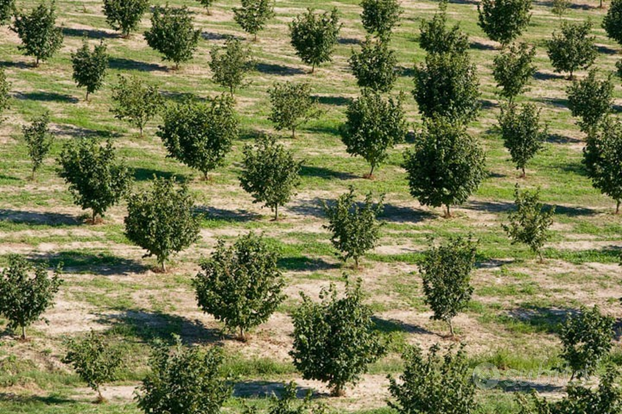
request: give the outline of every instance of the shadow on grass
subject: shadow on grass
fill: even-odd
[[[149,72],[153,72],[158,71],[167,72],[168,68],[165,66],[157,64],[138,61],[131,59],[115,57],[111,57],[109,60],[109,66],[111,69],[122,70],[132,70]]]
[[[248,222],[257,220],[263,216],[256,213],[245,210],[227,210],[209,206],[201,206],[196,209],[196,211],[204,220],[216,220],[234,223]]]
[[[565,78],[566,77],[561,74],[554,73],[550,73],[539,71],[537,71],[534,75],[535,80],[540,80],[544,81],[548,80],[565,79]]]
[[[201,33],[201,37],[206,40],[211,41],[225,40],[226,39],[231,37],[235,38],[237,36],[235,36],[213,32],[211,32],[205,31]],[[242,37],[237,39],[242,40]]]
[[[17,93],[15,98],[22,100],[31,100],[45,102],[74,103],[80,102],[76,97],[70,95],[51,92],[40,91],[36,92]]]
[[[316,99],[318,103],[325,105],[338,106],[345,106],[349,105],[352,100],[353,99],[345,97],[339,96],[334,96],[316,95],[311,97]]]
[[[19,62],[9,61],[0,61],[0,67],[7,68],[26,69],[34,67],[34,66],[35,65],[20,61]]]
[[[596,47],[597,51],[601,54],[610,55],[615,55],[618,53],[617,50],[604,45],[596,45]]]
[[[409,67],[399,66],[395,68],[400,76],[409,77],[414,77],[415,73],[415,68],[413,67]]]
[[[335,171],[324,167],[310,166],[305,166],[303,165],[299,174],[304,177],[308,177],[319,178],[327,180],[336,179],[345,180],[361,178],[358,176],[350,173]]]
[[[89,253],[82,251],[62,251],[58,252],[34,253],[28,256],[31,260],[46,264],[53,268],[62,265],[63,271],[71,273],[91,273],[103,276],[118,275],[125,275],[144,272],[147,268],[143,263],[130,259],[120,257],[106,253]]]
[[[249,380],[245,381],[237,381],[234,387],[233,396],[237,398],[253,399],[264,398],[269,398],[275,395],[279,397],[283,395],[285,388],[285,384],[278,382],[256,380],[256,381]],[[326,393],[320,393],[311,388],[297,386],[296,391],[296,397],[302,399],[310,394],[313,398],[323,397],[327,397],[330,395]]]
[[[355,38],[347,38],[341,37],[336,41],[340,44],[345,45],[359,45],[363,42],[359,39]]]
[[[436,218],[436,216],[427,210],[423,210],[407,207],[394,205],[387,203],[378,218],[387,222],[400,223],[419,223],[425,220]]]
[[[57,226],[80,225],[81,223],[75,216],[61,213],[39,212],[14,210],[4,209],[0,209],[0,222],[4,222],[18,224],[36,225]]]
[[[513,202],[502,202],[482,201],[474,200],[469,202],[468,202],[466,206],[471,209],[478,211],[484,211],[492,213],[507,213],[516,209]],[[576,206],[557,205],[545,204],[545,208],[549,209],[555,205],[555,214],[559,214],[571,216],[584,216],[596,214],[595,210],[588,208]]]
[[[121,137],[121,134],[116,132],[104,130],[94,130],[75,126],[66,124],[60,124],[56,126],[59,135],[65,135],[74,138],[99,138],[103,139],[116,138]]]
[[[118,33],[113,33],[102,30],[92,29],[80,29],[64,27],[63,26],[62,31],[63,35],[69,37],[77,37],[81,38],[86,37],[92,39],[114,39],[119,37]]]
[[[410,324],[394,319],[386,319],[373,316],[372,320],[374,324],[374,329],[383,333],[390,334],[390,333],[401,332],[416,334],[436,335],[436,334],[418,325]]]
[[[187,183],[191,179],[185,175],[181,175],[166,171],[157,170],[149,168],[133,168],[133,176],[135,181],[151,181],[154,177],[168,179],[175,178],[176,183]]]
[[[559,134],[548,134],[545,140],[545,142],[555,144],[561,144],[576,143],[583,142],[583,140],[571,137],[564,136]]]
[[[501,379],[495,386],[505,392],[514,392],[529,391],[533,390],[539,393],[547,393],[560,392],[566,388],[562,385],[558,385],[545,383],[540,383],[523,379],[509,379],[505,380]]]
[[[321,271],[333,269],[337,269],[341,267],[341,263],[332,263],[320,258],[298,257],[281,257],[278,261],[278,265],[279,267],[289,271]]]
[[[498,50],[496,49],[498,48],[493,45],[488,44],[476,41],[471,41],[469,48],[471,49],[484,51],[489,50],[493,50],[491,51]]]
[[[295,204],[288,205],[288,210],[289,210],[300,215],[310,216],[320,218],[325,218],[326,216],[323,207],[323,202],[327,201],[329,200],[317,198],[309,199],[299,199],[295,201]]]
[[[544,307],[525,305],[509,310],[502,318],[501,323],[510,324],[523,324],[531,330],[538,332],[543,332],[553,334],[559,333],[561,325],[567,320],[569,316],[574,316],[579,312],[575,309],[567,308],[556,308]]]
[[[48,405],[74,404],[77,402],[57,395],[42,396],[38,395],[19,395],[11,393],[6,393],[2,392],[4,393],[0,393],[0,402],[13,403],[23,405],[41,404]]]
[[[299,68],[287,66],[279,64],[274,64],[259,62],[255,65],[255,69],[259,72],[263,74],[275,75],[282,76],[288,76],[301,75],[306,73],[305,71]]]

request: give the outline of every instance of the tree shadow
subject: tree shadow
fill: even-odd
[[[198,102],[206,102],[206,97],[197,96],[196,94],[189,92],[164,91],[161,91],[161,95],[166,99],[171,100],[177,103],[182,103],[188,101],[188,100]]]
[[[475,0],[450,0],[449,3],[454,4],[472,5],[476,5],[480,4],[479,1]]]
[[[500,268],[504,266],[505,265],[510,264],[514,262],[514,259],[488,259],[481,261],[477,261],[475,265],[477,269],[491,269]]]
[[[121,134],[116,132],[104,130],[95,130],[79,127],[73,125],[65,124],[60,124],[55,127],[59,134],[69,136],[73,138],[99,138],[103,139],[116,138],[121,137]]]
[[[11,176],[4,174],[0,173],[0,180],[9,181],[22,181],[22,179],[18,177]]]
[[[67,37],[78,37],[82,38],[85,37],[93,39],[110,39],[117,38],[120,36],[116,33],[113,33],[102,30],[92,29],[80,29],[64,27],[63,26],[62,31],[63,35]]]
[[[566,79],[563,75],[555,73],[551,73],[539,71],[538,71],[533,75],[534,79],[544,81],[549,80],[562,79]]]
[[[484,99],[480,99],[480,103],[481,109],[486,110],[494,108],[499,106],[498,103],[490,100]]]
[[[66,94],[62,94],[53,92],[38,91],[36,92],[16,93],[16,97],[21,100],[30,100],[46,102],[73,103],[80,102],[77,98]]]
[[[75,216],[61,213],[41,212],[25,211],[4,209],[0,209],[0,222],[4,222],[18,224],[26,224],[31,226],[38,225],[53,226],[59,226],[80,225],[81,223]]]
[[[245,210],[227,210],[209,206],[201,206],[196,209],[197,213],[202,216],[203,219],[208,220],[216,220],[234,223],[248,222],[257,220],[262,217],[259,214]]]
[[[415,68],[413,67],[411,67],[397,66],[396,69],[398,72],[400,76],[409,77],[414,77],[415,73]]]
[[[476,41],[471,41],[469,47],[471,49],[484,51],[489,50],[493,50],[491,51],[498,50],[496,49],[498,48],[493,45],[488,44]]]
[[[436,335],[436,334],[418,325],[411,324],[395,319],[387,319],[375,316],[372,316],[372,321],[374,324],[374,329],[380,332],[388,334],[397,332],[401,332],[413,334],[417,334]]]
[[[514,202],[502,201],[489,201],[471,200],[465,205],[469,208],[478,211],[483,211],[491,213],[507,213],[516,209]],[[584,216],[596,214],[596,211],[592,209],[583,207],[546,204],[545,202],[544,209],[550,209],[555,206],[555,214],[558,214],[572,216]]]
[[[558,108],[568,108],[568,99],[564,98],[539,97],[534,99],[541,102],[545,104],[551,105]]]
[[[436,216],[427,210],[421,210],[408,207],[394,205],[387,202],[384,206],[383,210],[378,218],[387,222],[398,223],[419,223],[425,220],[431,219]]]
[[[159,178],[170,179],[174,178],[176,183],[186,183],[190,180],[188,176],[184,175],[179,175],[168,171],[164,171],[147,168],[133,168],[133,176],[135,181],[151,181],[154,177]]]
[[[347,106],[352,102],[352,98],[337,96],[313,95],[312,98],[316,99],[318,103],[325,105],[338,106]]]
[[[323,134],[336,136],[340,136],[339,126],[331,124],[319,124],[321,125],[316,124],[311,126],[306,127],[306,131],[317,134]]]
[[[539,393],[548,393],[559,392],[565,389],[564,385],[546,384],[540,383],[523,379],[512,378],[510,379],[500,379],[495,386],[505,392],[537,391]]]
[[[161,71],[162,72],[168,72],[168,68],[159,64],[142,62],[131,59],[115,57],[110,57],[109,62],[109,68],[122,71],[125,70],[131,70],[149,72]]]
[[[303,165],[301,168],[300,175],[304,177],[308,177],[319,178],[327,180],[335,179],[344,180],[356,179],[360,177],[350,173],[336,171],[323,167],[311,166],[307,166]]]
[[[256,70],[261,73],[264,74],[283,76],[291,76],[305,74],[306,72],[299,68],[277,64],[266,63],[262,62],[258,62],[255,66]]]
[[[291,211],[301,215],[310,216],[320,218],[325,218],[325,214],[322,202],[327,201],[316,197],[312,199],[300,199],[296,200],[296,204],[289,205],[287,209]]]
[[[0,67],[6,68],[27,69],[32,67],[33,65],[21,61],[17,62],[11,61],[0,61]]]
[[[43,396],[39,395],[21,395],[10,393],[4,393],[0,393],[0,401],[4,402],[20,404],[21,405],[33,405],[39,403],[48,405],[74,404],[75,401],[56,395]]]
[[[236,36],[229,35],[213,32],[204,31],[201,33],[201,37],[206,40],[211,41],[225,40],[228,38],[233,37],[235,38]],[[237,38],[240,39],[242,38]]]
[[[617,50],[604,45],[596,45],[596,48],[598,52],[599,53],[607,55],[615,55],[618,53]]]
[[[283,395],[285,390],[285,384],[276,382],[257,380],[248,380],[246,381],[239,381],[234,385],[233,396],[237,398],[251,399],[264,398],[269,398],[273,396],[279,397]],[[297,386],[296,389],[296,397],[302,399],[311,394],[312,398],[328,397],[330,394],[318,392],[312,388]]]
[[[347,38],[341,37],[339,38],[338,38],[337,42],[342,45],[360,45],[362,42],[362,40],[355,38]]]
[[[508,321],[515,321],[529,326],[539,332],[554,334],[559,333],[561,325],[571,316],[578,314],[577,309],[565,308],[555,308],[535,306],[524,304],[522,306],[509,310],[505,316]]]
[[[75,251],[69,251],[38,253],[33,253],[28,255],[30,259],[36,262],[44,263],[53,268],[62,265],[63,271],[71,273],[91,273],[103,276],[120,275],[126,275],[143,272],[147,269],[145,265],[140,262],[106,253],[89,253],[77,250]]]
[[[552,133],[547,135],[545,142],[553,144],[563,144],[576,143],[583,142],[583,140],[575,138],[564,136],[560,134],[552,134]]]
[[[322,271],[340,268],[342,264],[338,263],[332,263],[320,258],[313,258],[300,256],[296,257],[281,257],[278,261],[278,266],[288,271]]]

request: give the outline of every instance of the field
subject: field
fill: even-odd
[[[124,40],[107,26],[99,0],[58,0],[56,4],[65,37],[62,51],[36,69],[18,50],[19,38],[5,26],[0,27],[0,62],[12,84],[13,106],[0,129],[0,265],[4,266],[10,254],[22,254],[53,266],[62,262],[64,283],[53,308],[30,329],[31,341],[21,342],[8,333],[0,336],[0,413],[138,413],[132,394],[145,373],[150,341],[179,334],[186,344],[224,346],[228,367],[239,377],[233,398],[226,403],[226,412],[241,412],[245,404],[265,404],[265,398],[287,381],[296,381],[302,394],[309,388],[333,409],[354,412],[386,412],[388,376],[398,376],[402,369],[400,354],[408,344],[451,344],[444,324],[430,320],[431,312],[424,303],[417,263],[431,235],[441,240],[453,234],[472,234],[479,242],[473,301],[454,321],[459,340],[465,343],[473,367],[491,363],[506,382],[478,393],[482,413],[514,412],[514,394],[532,389],[558,397],[569,378],[554,370],[560,363],[559,323],[582,305],[596,305],[620,321],[622,217],[614,215],[614,202],[593,188],[581,163],[584,139],[568,109],[565,90],[570,82],[552,70],[543,43],[560,24],[548,1],[534,1],[532,22],[522,39],[537,46],[537,73],[529,91],[518,101],[538,104],[550,133],[544,149],[528,167],[528,179],[520,180],[494,127],[500,108],[491,74],[493,57],[500,52],[478,27],[476,1],[456,0],[448,4],[449,24],[459,22],[471,39],[470,55],[477,68],[482,90],[482,112],[469,129],[485,146],[489,175],[477,193],[448,220],[440,210],[420,206],[409,194],[402,153],[413,144],[415,134],[396,148],[371,180],[362,178],[368,169],[364,160],[348,156],[337,132],[349,101],[360,93],[346,61],[365,36],[357,0],[276,0],[276,16],[250,47],[257,64],[250,83],[235,95],[243,131],[224,167],[216,169],[210,182],[201,181],[198,173],[169,158],[156,132],[159,118],[148,125],[144,138],[110,113],[111,88],[118,74],[131,74],[158,85],[167,99],[180,100],[192,93],[202,98],[225,92],[210,80],[209,51],[229,34],[251,40],[233,21],[234,0],[218,0],[209,17],[196,1],[170,0],[171,5],[189,5],[202,35],[195,58],[176,72],[147,46],[142,34],[150,24],[146,14],[139,32]],[[168,273],[155,272],[155,260],[142,258],[144,252],[124,238],[125,204],[110,209],[101,225],[87,224],[88,213],[75,206],[64,182],[57,176],[57,158],[63,143],[81,137],[110,138],[133,172],[136,190],[146,187],[153,176],[174,177],[189,184],[201,216],[201,241],[174,258]],[[342,398],[329,398],[323,384],[302,380],[291,363],[292,325],[289,315],[299,302],[301,290],[314,298],[332,281],[342,288],[344,271],[361,279],[378,328],[390,343],[390,351]],[[220,238],[230,241],[251,230],[264,233],[281,254],[280,264],[286,275],[288,298],[271,319],[253,332],[249,343],[240,343],[222,329],[222,325],[198,309],[190,281]],[[274,134],[303,161],[301,188],[276,222],[238,185],[242,147],[264,132]],[[361,270],[344,266],[334,254],[321,204],[347,191],[351,185],[360,193],[386,194],[380,245],[363,259]],[[92,330],[105,332],[107,339],[123,347],[128,359],[118,381],[104,388],[109,404],[93,405],[94,393],[61,361],[65,338]],[[543,264],[524,246],[511,245],[501,226],[512,207],[515,182],[531,188],[540,187],[543,201],[557,207],[551,242],[546,244]],[[343,25],[332,63],[318,67],[312,75],[296,56],[289,42],[287,23],[308,6],[321,10],[338,7]],[[405,92],[410,131],[419,130],[421,119],[411,94],[413,65],[425,57],[417,42],[420,24],[435,13],[439,3],[427,0],[403,0],[404,15],[391,44],[398,54],[402,74],[393,93]],[[276,81],[309,81],[324,113],[301,130],[296,139],[275,131],[269,120],[268,88]],[[85,34],[93,45],[101,39],[107,44],[111,59],[106,85],[87,103],[71,77],[71,52],[79,47]],[[51,112],[55,144],[36,181],[29,180],[30,166],[20,127],[47,109]],[[592,20],[599,52],[596,64],[603,74],[614,70],[620,47],[607,37],[600,25],[606,9],[599,9],[596,1],[575,0],[563,20]],[[619,336],[610,360],[622,365]],[[616,77],[616,110],[622,103],[622,90]],[[37,2],[25,0],[19,5],[31,9]]]

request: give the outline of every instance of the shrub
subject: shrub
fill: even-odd
[[[2,116],[4,112],[10,108],[11,99],[10,92],[11,84],[7,79],[6,74],[3,68],[0,68],[0,124],[3,120]]]
[[[41,61],[45,61],[52,57],[60,48],[63,42],[63,38],[62,29],[55,26],[56,22],[56,10],[53,2],[48,8],[43,2],[28,14],[16,10],[15,15],[14,26],[10,29],[16,32],[23,43],[17,47],[27,56],[31,56],[35,57],[35,66],[38,67]]]
[[[4,24],[10,21],[11,18],[13,14],[15,7],[15,0],[0,0],[0,25]]]
[[[272,108],[269,120],[275,123],[275,127],[278,131],[285,130],[290,130],[292,133],[292,138],[296,138],[296,130],[311,119],[317,117],[318,113],[316,100],[312,98],[310,93],[311,89],[309,83],[303,83],[295,84],[288,81],[283,83],[275,83],[271,89],[269,89],[270,100]]]
[[[373,179],[373,172],[387,157],[387,151],[397,144],[403,142],[408,132],[408,128],[402,103],[405,97],[401,94],[397,99],[391,98],[383,99],[378,93],[363,89],[361,97],[351,102],[348,107],[346,113],[347,120],[340,129],[341,138],[346,147],[348,154],[353,156],[360,155],[371,165],[371,170],[367,176]]]
[[[337,42],[337,38],[341,25],[339,22],[338,12],[335,7],[332,11],[319,14],[314,13],[314,10],[309,8],[306,12],[296,17],[289,25],[292,46],[295,48],[297,56],[305,63],[312,66],[311,74],[313,73],[316,66],[326,62],[330,62],[332,53]]]
[[[127,122],[132,126],[139,128],[141,138],[144,132],[144,128],[149,120],[153,119],[160,111],[163,105],[163,99],[157,87],[146,84],[141,80],[135,77],[126,77],[119,74],[119,83],[113,87],[112,94],[112,99],[115,105],[110,109],[117,119],[123,120]]]
[[[373,363],[384,354],[385,350],[379,339],[379,334],[373,330],[372,312],[369,306],[362,303],[363,297],[360,280],[353,284],[346,279],[346,291],[344,297],[339,297],[336,288],[332,283],[328,289],[324,288],[320,294],[321,303],[315,303],[302,292],[302,304],[293,312],[294,336],[293,349],[290,353],[294,361],[294,365],[302,373],[303,378],[327,382],[334,396],[344,395],[344,389],[347,384],[357,382],[361,374],[365,373],[369,364]]]
[[[243,47],[242,43],[236,38],[229,37],[226,41],[224,48],[214,47],[211,52],[211,57],[210,68],[213,73],[213,81],[229,90],[232,97],[235,90],[243,85],[244,78],[252,68],[253,64],[250,58],[250,52],[248,48]]]
[[[32,168],[31,179],[34,180],[37,171],[43,163],[44,160],[49,151],[53,141],[53,136],[50,132],[48,125],[49,125],[49,113],[45,112],[42,116],[35,118],[31,124],[27,126],[23,126],[22,130],[28,150],[28,154],[32,162]]]
[[[149,8],[149,0],[103,0],[103,12],[106,16],[106,21],[114,30],[121,31],[122,37],[126,38],[130,37],[130,33],[137,30],[142,17]]]
[[[622,44],[622,0],[612,0],[609,8],[602,22],[602,26],[605,30],[609,38],[610,38],[621,44]]]
[[[547,49],[547,53],[556,72],[569,72],[569,79],[572,79],[575,71],[579,69],[588,69],[594,62],[598,53],[594,43],[594,36],[589,36],[592,26],[590,21],[587,22],[574,24],[566,22],[562,22],[561,27],[561,33],[554,32],[552,39],[546,41]]]
[[[186,249],[198,239],[199,233],[199,221],[193,214],[194,200],[185,184],[177,189],[173,178],[167,179],[154,177],[152,188],[130,196],[128,202],[128,213],[124,220],[126,237],[133,243],[148,251],[145,257],[155,256],[162,271],[166,272],[166,261],[174,254]]]
[[[530,22],[531,16],[532,0],[482,0],[482,4],[478,4],[478,24],[491,40],[499,42],[503,45],[507,45],[521,35]]]
[[[244,157],[242,173],[240,179],[241,187],[252,196],[255,203],[263,203],[274,212],[274,221],[278,220],[278,209],[289,201],[294,194],[295,190],[300,184],[300,178],[301,162],[294,159],[292,152],[287,150],[272,137],[261,137],[257,142],[257,146],[245,145],[243,152]]]
[[[233,8],[235,21],[239,24],[242,29],[248,33],[254,35],[254,41],[257,41],[257,33],[262,30],[263,30],[268,20],[275,16],[272,0],[242,0],[242,8]]]
[[[571,110],[573,116],[582,118],[578,123],[582,131],[587,133],[598,128],[606,117],[612,112],[614,83],[613,85],[612,78],[611,74],[606,79],[601,81],[596,78],[597,71],[593,69],[589,73],[587,77],[579,81],[575,81],[567,88],[568,102],[568,106]]]
[[[363,44],[360,53],[353,50],[349,62],[350,67],[357,80],[358,86],[362,88],[369,88],[375,91],[382,92],[390,92],[397,78],[397,73],[396,68],[397,62],[397,58],[394,51],[389,48],[387,42],[379,41],[373,41],[368,37]]]
[[[12,330],[21,328],[21,339],[26,340],[26,327],[41,319],[41,315],[49,308],[54,305],[54,297],[58,291],[62,281],[59,277],[60,267],[56,269],[52,277],[48,277],[48,273],[44,266],[30,264],[28,260],[21,256],[13,255],[8,257],[8,266],[4,268],[0,274],[0,314],[9,321],[8,328]]]
[[[571,4],[570,0],[553,0],[552,3],[552,10],[551,8],[552,13],[556,15],[560,18],[566,13]]]
[[[73,78],[78,87],[86,87],[86,99],[88,102],[89,95],[100,89],[103,84],[109,62],[109,58],[106,45],[102,42],[94,47],[92,53],[85,39],[81,48],[72,54]]]
[[[536,68],[533,62],[536,52],[536,47],[530,47],[525,43],[521,43],[517,45],[512,45],[507,49],[499,54],[494,58],[493,76],[499,88],[499,95],[506,97],[511,105],[514,101],[515,97],[527,90],[527,85],[536,73]]]
[[[220,240],[210,258],[201,263],[202,272],[198,273],[193,281],[199,306],[204,312],[212,315],[218,320],[222,321],[229,330],[238,330],[240,340],[246,341],[248,331],[267,321],[286,297],[282,292],[284,285],[283,276],[277,265],[279,254],[264,241],[263,236],[257,236],[252,232],[237,239],[233,246],[226,247],[224,240]]]
[[[168,156],[176,159],[190,167],[198,170],[203,174],[203,178],[207,181],[209,172],[224,164],[225,156],[231,151],[232,141],[239,135],[239,121],[235,113],[233,100],[225,95],[212,99],[208,98],[205,103],[190,100],[181,104],[175,104],[168,107],[163,116],[163,124],[159,126],[156,135],[161,138],[169,154]]]
[[[207,15],[211,15],[211,9],[210,9],[214,2],[214,0],[198,0],[199,3],[206,8]]]
[[[461,54],[465,53],[469,46],[468,34],[460,30],[459,24],[454,25],[451,29],[447,29],[447,0],[441,0],[438,11],[431,20],[422,20],[420,31],[419,43],[420,47],[429,53],[450,53]]]
[[[366,31],[370,34],[375,35],[384,40],[388,40],[391,36],[393,30],[398,24],[403,11],[398,0],[362,0],[361,3],[363,10],[361,14],[361,20]]]

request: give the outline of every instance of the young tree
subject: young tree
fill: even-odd
[[[520,110],[513,104],[501,107],[501,113],[498,119],[501,136],[504,142],[504,146],[509,150],[512,160],[517,169],[521,170],[521,178],[526,178],[526,164],[541,150],[544,141],[547,135],[547,127],[540,124],[540,110],[533,104],[523,104]]]
[[[144,36],[149,46],[163,55],[163,60],[174,62],[174,70],[179,69],[180,63],[184,63],[191,60],[197,47],[201,32],[200,30],[195,30],[193,24],[191,15],[187,7],[171,7],[167,4],[165,7],[155,6],[151,20],[152,27],[145,32]]]
[[[393,30],[398,24],[403,11],[398,0],[362,0],[361,3],[363,10],[361,14],[361,20],[366,31],[370,34],[374,35],[383,40],[388,40],[391,36]]]
[[[384,99],[378,93],[363,89],[361,97],[351,102],[348,107],[346,113],[347,120],[340,128],[341,139],[346,146],[348,154],[353,156],[360,155],[372,166],[367,178],[373,178],[374,169],[387,158],[387,151],[397,144],[403,142],[408,132],[408,125],[405,118],[405,112],[402,106],[404,98],[403,94],[396,99],[392,98]]]
[[[596,78],[597,70],[592,69],[586,78],[578,81],[576,80],[567,88],[568,104],[573,116],[582,118],[578,123],[582,132],[588,133],[599,128],[603,121],[612,112],[614,86],[611,73],[605,80],[599,80]]]
[[[357,79],[357,83],[360,88],[369,88],[378,92],[390,92],[397,79],[397,73],[396,68],[397,62],[397,58],[394,51],[390,49],[387,42],[376,40],[374,41],[368,36],[363,44],[360,53],[353,50],[349,62],[350,68]]]
[[[118,203],[128,192],[131,185],[131,173],[124,163],[118,162],[112,142],[108,140],[105,146],[101,146],[98,140],[83,138],[75,142],[68,142],[61,152],[59,160],[60,168],[58,174],[68,185],[74,199],[74,203],[85,209],[92,209],[92,224],[97,224],[97,216],[102,217],[108,208]]]
[[[164,101],[157,87],[147,84],[138,78],[119,75],[119,83],[112,88],[112,99],[114,104],[110,111],[115,115],[115,118],[126,121],[132,126],[139,128],[141,138],[142,138],[146,124],[158,114],[163,107]]]
[[[551,8],[552,13],[556,15],[561,19],[561,18],[567,11],[571,4],[570,0],[553,0],[552,3],[552,10]]]
[[[103,0],[103,12],[106,17],[106,22],[115,30],[120,31],[123,38],[128,38],[131,32],[136,31],[144,14],[149,8],[149,0]]]
[[[112,346],[108,343],[109,341],[100,334],[96,333],[92,330],[84,338],[78,339],[73,338],[68,341],[67,346],[67,352],[62,361],[63,363],[71,365],[78,374],[88,385],[92,389],[98,393],[97,403],[106,402],[101,392],[101,387],[107,382],[111,382],[117,380],[117,373],[123,362],[123,354],[120,348]]]
[[[536,72],[536,68],[533,62],[536,52],[536,47],[530,47],[525,43],[521,43],[517,45],[512,45],[507,49],[494,57],[493,76],[499,89],[498,94],[508,99],[509,103],[513,104],[515,97],[527,90],[527,86],[532,79]]]
[[[547,49],[547,53],[556,72],[560,73],[565,71],[569,73],[569,79],[573,79],[573,75],[576,70],[589,68],[594,62],[598,53],[594,43],[595,37],[589,36],[592,26],[590,20],[583,23],[574,23],[562,22],[561,27],[561,33],[554,32],[552,39],[546,40]]]
[[[335,7],[332,11],[319,14],[314,13],[314,10],[309,8],[307,12],[296,17],[289,25],[292,46],[296,49],[296,53],[301,59],[305,63],[312,66],[311,74],[315,71],[315,67],[323,63],[332,61],[331,56],[333,52],[341,26],[339,22],[338,12]]]
[[[0,0],[0,25],[10,22],[12,16],[15,9],[15,0]]]
[[[481,4],[478,4],[478,24],[491,40],[499,42],[504,46],[515,40],[525,29],[529,24],[531,17],[532,0],[482,0]]]
[[[233,8],[234,14],[234,19],[244,31],[254,36],[254,41],[257,41],[257,33],[262,30],[263,30],[268,20],[270,20],[275,15],[274,11],[273,0],[242,0],[242,8]]]
[[[365,373],[369,364],[373,363],[386,352],[380,341],[379,334],[373,330],[372,309],[363,303],[363,297],[360,278],[354,285],[346,278],[346,295],[339,296],[336,288],[332,283],[328,289],[323,288],[320,294],[321,303],[315,303],[302,292],[302,304],[292,314],[294,329],[294,340],[293,349],[290,353],[294,361],[294,367],[303,374],[303,378],[327,382],[334,396],[343,396],[346,384],[357,382],[361,374]]]
[[[204,7],[205,7],[207,15],[210,16],[212,15],[211,8],[214,2],[214,0],[198,0],[199,3]]]
[[[56,9],[53,1],[48,8],[44,2],[40,4],[28,14],[21,11],[15,11],[15,16],[14,25],[10,28],[21,38],[22,44],[18,48],[27,56],[33,56],[35,59],[35,66],[38,67],[41,61],[45,61],[52,57],[55,53],[62,46],[63,40],[62,28],[55,26],[56,22]]]
[[[239,135],[239,121],[236,115],[232,98],[223,95],[214,99],[208,98],[206,102],[201,102],[189,100],[184,103],[169,105],[163,116],[163,124],[159,126],[156,135],[161,138],[168,151],[168,156],[176,159],[190,167],[199,170],[203,175],[203,180],[208,180],[208,173],[224,163],[225,157],[231,150],[232,142]]]
[[[372,193],[368,193],[362,207],[357,203],[353,187],[350,187],[349,192],[339,196],[333,205],[323,204],[329,223],[323,227],[331,231],[331,243],[340,252],[339,256],[345,263],[350,257],[354,259],[356,269],[359,265],[359,259],[369,250],[373,249],[378,242],[380,229],[384,223],[377,220],[377,216],[383,211],[383,195],[374,206]]]
[[[411,195],[419,200],[420,204],[436,207],[445,206],[445,218],[451,218],[450,206],[464,203],[473,192],[477,190],[485,175],[485,155],[479,143],[467,133],[464,126],[447,120],[443,118],[434,118],[425,121],[423,130],[412,151],[406,151],[404,167],[407,171]]]
[[[415,67],[415,73],[414,77],[415,87],[413,94],[418,105],[419,111],[424,117],[442,116],[464,123],[474,120],[477,115],[480,105],[479,100],[480,94],[475,65],[471,64],[469,57],[466,53],[461,54],[451,53],[431,53],[426,56],[425,63],[420,66]]]
[[[319,113],[316,100],[311,97],[311,86],[307,83],[303,83],[295,84],[291,82],[285,82],[283,83],[275,83],[269,90],[270,100],[272,108],[269,120],[275,123],[276,131],[287,130],[292,131],[292,138],[296,138],[296,130],[311,119],[317,117]]]
[[[226,247],[224,240],[220,240],[210,258],[201,263],[202,272],[197,274],[193,281],[199,307],[206,313],[210,314],[225,324],[226,328],[239,331],[238,340],[247,341],[247,332],[268,320],[285,298],[283,291],[285,284],[282,273],[277,264],[280,255],[264,241],[263,236],[257,236],[252,232],[237,239],[233,246]]]
[[[11,100],[10,91],[11,85],[9,81],[7,80],[6,73],[3,68],[0,67],[0,124],[3,120],[2,114],[10,108],[10,104]]]
[[[107,46],[102,42],[94,47],[93,51],[91,51],[85,38],[81,48],[72,54],[73,74],[73,78],[78,87],[86,87],[86,101],[89,101],[89,95],[100,89],[103,84],[109,62],[109,56],[107,53]]]
[[[41,265],[32,265],[22,256],[13,255],[8,257],[8,265],[0,274],[0,314],[9,321],[8,328],[13,330],[19,328],[21,329],[21,339],[26,340],[26,327],[41,319],[41,315],[49,308],[54,305],[54,297],[58,291],[62,281],[59,277],[60,267],[56,269],[52,277],[48,277],[48,271]]]
[[[35,180],[35,174],[42,164],[47,154],[48,154],[54,138],[50,131],[48,126],[50,121],[48,111],[41,116],[36,118],[35,118],[31,124],[21,127],[28,150],[28,154],[32,162],[31,180]]]
[[[440,355],[441,348],[438,344],[431,347],[429,352],[425,357],[419,346],[413,346],[404,353],[403,358],[406,366],[399,383],[391,377],[389,388],[391,395],[396,401],[389,401],[389,406],[399,414],[469,414],[474,413],[477,407],[475,396],[476,386],[466,353],[463,345],[456,353],[451,346],[444,355]]]
[[[223,48],[214,47],[211,51],[211,60],[209,65],[213,75],[213,81],[218,84],[228,89],[232,97],[237,88],[243,86],[244,79],[253,67],[253,63],[250,57],[250,50],[242,45],[241,41],[232,37],[228,37]]]
[[[149,360],[150,371],[144,379],[136,398],[138,407],[147,414],[219,414],[224,403],[232,394],[232,386],[223,368],[224,358],[223,353],[219,347],[184,347],[179,337],[174,335],[175,345],[171,348],[160,340],[155,343],[152,354]]]
[[[420,31],[419,43],[420,47],[429,53],[450,53],[461,54],[465,53],[469,46],[469,41],[468,36],[465,32],[461,31],[459,23],[455,25],[450,29],[447,28],[447,0],[441,0],[438,11],[431,20],[422,20]]]
[[[176,188],[174,178],[168,179],[154,177],[152,187],[140,193],[132,194],[128,200],[128,213],[124,220],[126,237],[133,243],[148,251],[144,257],[156,256],[162,272],[166,272],[166,262],[173,255],[185,249],[195,242],[199,236],[199,220],[194,214],[194,200],[189,191],[187,185],[183,184],[180,188]]]
[[[244,158],[242,163],[243,167],[240,179],[241,187],[252,196],[255,203],[264,203],[265,207],[269,207],[274,213],[274,220],[278,221],[278,209],[289,201],[295,193],[295,189],[300,185],[300,178],[301,162],[294,159],[292,152],[287,150],[272,137],[265,136],[258,139],[256,146],[246,145],[243,150]]]
[[[620,44],[622,44],[622,0],[612,0],[609,8],[602,22],[602,26],[605,30],[609,38],[613,39]]]
[[[517,183],[515,190],[515,199],[516,211],[512,212],[508,215],[509,223],[501,225],[512,241],[512,244],[522,243],[527,245],[533,252],[539,256],[540,262],[543,262],[542,249],[545,243],[550,237],[550,227],[553,223],[553,218],[555,211],[555,207],[545,210],[539,196],[539,190],[533,191],[526,190],[521,192]]]

